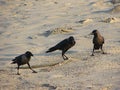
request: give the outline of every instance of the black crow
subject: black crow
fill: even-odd
[[[91,34],[92,35],[94,35],[93,42],[94,46],[93,47],[92,56],[94,56],[94,50],[96,50],[101,49],[101,50],[104,55],[104,52],[102,48],[104,43],[104,37],[100,35],[99,31],[97,30],[93,30]]]
[[[33,57],[33,54],[29,51],[26,52],[26,53],[19,56],[15,57],[16,58],[11,61],[14,61],[10,64],[15,64],[16,62],[18,66],[17,69],[17,74],[20,75],[19,72],[19,67],[22,65],[27,64],[29,67],[33,72],[34,73],[38,73],[32,69],[29,63],[29,62],[31,58],[32,55]]]
[[[47,53],[52,52],[56,50],[61,50],[62,52],[62,56],[64,60],[67,60],[68,58],[69,57],[65,56],[65,52],[69,49],[74,46],[76,42],[75,41],[73,36],[68,37],[70,38],[64,39],[64,40],[60,42],[56,45],[52,47],[47,51],[45,52]]]

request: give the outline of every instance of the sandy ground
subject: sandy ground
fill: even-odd
[[[0,90],[120,90],[120,0],[0,0]],[[58,42],[64,39],[70,36],[74,36],[76,41],[76,45],[65,54],[69,57],[69,61],[64,61],[61,56],[61,52],[59,51],[47,54],[45,52],[48,48],[54,45]],[[16,75],[16,69],[17,65],[11,65],[11,60],[16,56],[17,56],[29,50],[36,56],[31,59],[30,65],[39,73],[33,73],[28,69],[27,65],[22,66],[20,70],[21,75]],[[104,37],[105,39],[104,49],[107,54],[104,55],[99,51],[95,53],[95,56],[90,56],[93,47],[92,40],[93,36],[87,35],[95,29],[98,29]]]

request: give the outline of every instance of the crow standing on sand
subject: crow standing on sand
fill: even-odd
[[[100,35],[99,31],[97,30],[93,30],[91,34],[92,35],[94,35],[93,42],[94,45],[93,48],[92,56],[94,56],[94,50],[96,50],[101,49],[101,50],[104,55],[104,52],[102,48],[104,43],[104,37]]]
[[[11,61],[14,61],[10,64],[15,64],[16,62],[18,66],[17,69],[17,74],[20,75],[19,72],[19,68],[21,65],[28,64],[29,68],[34,72],[32,73],[38,73],[32,69],[29,63],[29,62],[31,58],[32,55],[33,57],[33,54],[29,51],[26,52],[26,53],[19,56],[15,57],[16,58]]]
[[[45,52],[47,53],[52,52],[56,50],[61,50],[62,52],[62,56],[64,60],[67,60],[68,58],[69,57],[65,56],[65,52],[69,49],[74,46],[76,42],[75,41],[73,36],[68,37],[70,38],[64,39],[64,40],[60,42],[56,45],[53,47],[52,47],[47,51]]]

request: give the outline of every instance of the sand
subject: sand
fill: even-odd
[[[119,0],[60,0],[0,0],[0,37],[1,41],[0,42],[0,90],[120,90],[120,11]],[[56,52],[46,54],[45,51],[49,48],[57,43],[62,40],[70,36],[74,36],[76,41],[76,45],[65,54],[69,57],[69,61],[64,61],[61,56],[61,51],[54,51]],[[21,66],[20,73],[22,75],[16,75],[16,69],[17,65],[10,64],[12,59],[17,56],[24,53],[29,50],[35,55],[31,59],[30,63],[33,69],[39,73],[33,73],[29,70],[27,65]],[[93,36],[87,35],[95,29],[98,29],[105,39],[104,50],[107,54],[102,55],[100,51],[96,51],[94,57],[90,56],[92,51],[93,46],[92,41]]]

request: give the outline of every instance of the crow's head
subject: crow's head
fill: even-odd
[[[69,38],[69,42],[73,43],[74,45],[75,43],[75,41],[73,36],[70,36]]]
[[[29,51],[28,50],[25,54],[28,56],[33,56],[33,54]]]
[[[74,40],[74,38],[75,37],[71,36],[69,38],[70,42],[72,40]]]
[[[92,35],[96,35],[100,32],[98,30],[94,30],[89,34]]]

